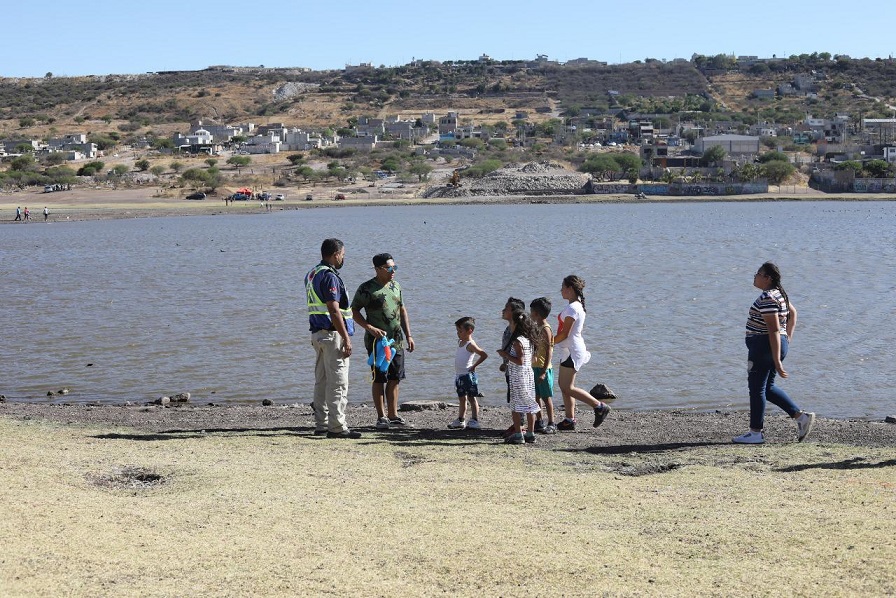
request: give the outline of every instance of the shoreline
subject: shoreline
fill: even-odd
[[[223,205],[223,199],[188,200],[158,195],[159,191],[154,188],[120,189],[76,189],[69,191],[48,193],[27,191],[0,195],[0,224],[22,224],[14,221],[16,206],[30,207],[32,224],[43,224],[43,207],[47,206],[50,211],[49,223],[140,218],[210,215],[260,214],[267,213],[258,201],[233,202],[227,206]],[[270,201],[272,213],[329,207],[381,207],[450,205],[588,204],[601,203],[622,204],[717,203],[740,202],[812,201],[826,202],[841,201],[856,202],[879,201],[896,201],[896,194],[826,194],[802,187],[799,191],[744,195],[718,196],[650,196],[641,199],[629,194],[476,196],[448,198],[420,198],[410,194],[397,195],[387,198],[354,198],[350,193],[345,200],[319,199],[312,201],[296,200]],[[317,188],[317,195],[330,191]],[[297,191],[294,195],[301,196],[305,191]]]
[[[172,429],[210,432],[220,429],[260,430],[281,427],[310,435],[314,428],[313,412],[309,404],[296,402],[270,405],[174,403],[166,405],[16,403],[0,402],[0,417],[22,420],[42,420],[67,425],[127,428],[146,433],[157,433]],[[614,409],[606,423],[597,429],[593,429],[587,414],[581,413],[580,428],[576,432],[539,436],[538,448],[555,449],[560,447],[621,444],[649,449],[652,438],[658,443],[729,445],[731,439],[746,428],[749,415],[748,410],[723,410],[701,411],[682,409],[635,411]],[[401,411],[409,427],[382,431],[374,429],[375,415],[371,404],[349,404],[346,409],[347,425],[373,438],[412,431],[419,438],[454,438],[492,443],[501,441],[500,433],[509,423],[509,410],[504,407],[481,407],[482,430],[449,430],[446,425],[456,416],[456,405],[449,402],[424,402],[426,409]],[[816,426],[807,442],[843,444],[868,447],[896,447],[896,423],[888,423],[884,420],[841,419],[818,416]],[[767,444],[795,443],[795,424],[782,414],[767,414]],[[419,403],[411,400],[408,406]]]

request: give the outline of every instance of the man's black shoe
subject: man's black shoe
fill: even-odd
[[[314,430],[313,435],[318,436],[322,436],[328,434],[328,430],[324,429],[322,430]]]
[[[341,432],[327,432],[327,438],[357,439],[362,437],[360,432],[346,430]]]

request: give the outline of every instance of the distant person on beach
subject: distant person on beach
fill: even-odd
[[[24,221],[26,222],[30,220],[30,211],[27,206],[24,209]]]
[[[15,221],[22,221],[22,216],[21,207],[17,206],[16,211],[16,216],[14,220]]]
[[[411,335],[408,312],[403,302],[401,287],[395,278],[398,267],[390,253],[379,253],[372,258],[375,276],[359,286],[351,302],[352,314],[356,323],[366,330],[364,341],[368,356],[374,351],[374,344],[380,338],[393,340],[394,355],[386,372],[381,371],[375,363],[371,366],[372,384],[372,397],[377,414],[376,428],[382,430],[388,429],[392,426],[404,426],[407,422],[397,414],[400,381],[405,378],[405,341],[409,352],[413,352],[415,345]]]
[[[49,211],[46,205],[43,211],[44,218],[44,222],[46,222],[48,221]]]
[[[512,413],[512,429],[505,439],[505,443],[512,444],[535,443],[534,429],[535,415],[540,409],[535,400],[535,379],[532,367],[532,352],[538,345],[539,330],[523,309],[514,309],[511,314],[510,321],[511,332],[509,342],[497,353],[505,360],[510,386],[510,401]],[[522,433],[522,418],[524,414],[526,418],[526,434]]]
[[[451,429],[480,429],[479,418],[479,406],[477,397],[479,393],[476,368],[488,358],[488,354],[478,346],[472,337],[475,327],[475,320],[471,317],[462,317],[455,322],[458,341],[455,356],[455,389],[458,397],[459,405],[458,418],[447,426]],[[469,403],[471,416],[468,422],[466,416],[467,403]]]
[[[546,321],[550,313],[552,305],[549,299],[541,296],[530,303],[530,316],[540,333],[537,350],[533,354],[532,365],[535,378],[536,400],[541,409],[536,416],[535,427],[535,433],[553,434],[557,432],[557,428],[554,422],[554,408],[552,400],[553,394],[554,373],[552,367],[554,336],[550,324]],[[544,415],[548,418],[546,423]]]
[[[557,426],[558,430],[571,431],[576,429],[575,401],[580,400],[594,409],[593,428],[601,425],[611,410],[610,406],[596,399],[586,391],[575,386],[575,377],[582,367],[590,361],[591,355],[587,350],[582,334],[586,315],[584,290],[585,282],[579,277],[572,274],[563,279],[560,295],[570,303],[558,315],[559,327],[554,339],[555,347],[560,351],[559,386],[564,399],[565,418]]]
[[[346,423],[345,410],[347,403],[349,360],[352,353],[351,337],[354,331],[354,325],[344,284],[338,272],[344,266],[345,254],[344,244],[338,239],[330,238],[324,240],[321,246],[321,262],[305,275],[304,280],[312,341],[316,356],[313,407],[315,422],[315,435],[325,435],[329,438],[360,438],[360,432],[350,431]]]
[[[766,400],[778,406],[797,422],[797,439],[800,443],[809,435],[814,424],[815,414],[800,410],[787,393],[775,384],[776,374],[783,378],[789,377],[782,363],[787,354],[797,322],[797,310],[790,301],[781,283],[781,272],[773,262],[765,262],[754,275],[754,286],[763,291],[751,306],[748,315],[745,340],[748,350],[748,384],[750,400],[750,431],[733,439],[733,443],[748,444],[762,444],[764,440],[764,419]]]

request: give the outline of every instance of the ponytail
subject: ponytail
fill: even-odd
[[[575,291],[577,299],[582,304],[583,311],[587,311],[585,305],[585,298],[583,290],[585,286],[584,280],[578,276],[574,275],[569,275],[563,279],[563,285],[567,287],[571,288]]]

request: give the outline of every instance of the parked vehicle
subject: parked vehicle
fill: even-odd
[[[313,199],[313,195],[311,194],[307,194],[305,198],[306,201],[312,201]]]
[[[203,200],[207,197],[205,193],[201,192],[196,192],[186,196],[187,201],[188,200]]]
[[[231,200],[238,201],[246,201],[250,199],[249,195],[242,193],[238,192],[233,194],[230,198]]]
[[[281,201],[285,199],[285,195],[281,193],[277,193],[279,194],[276,194],[274,199],[277,201]]]

